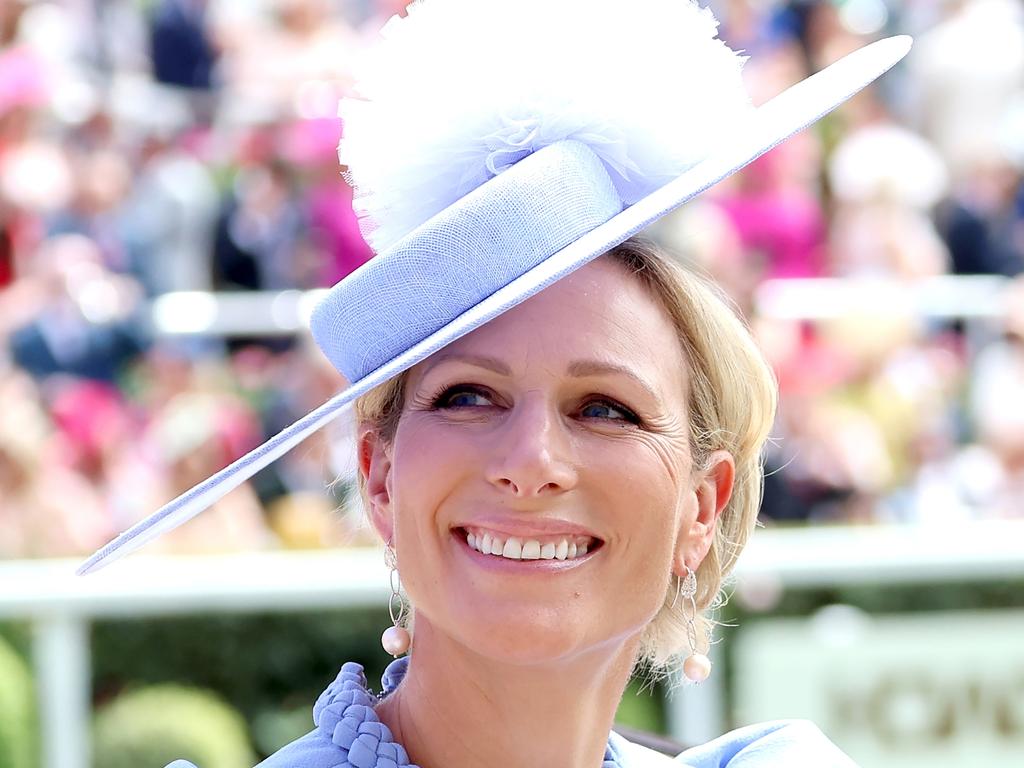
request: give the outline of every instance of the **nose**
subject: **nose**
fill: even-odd
[[[568,434],[557,413],[540,397],[526,399],[515,407],[500,429],[499,435],[493,447],[493,454],[486,464],[487,480],[504,492],[519,498],[529,498],[556,494],[570,490],[577,485],[577,471],[571,457],[571,448]]]

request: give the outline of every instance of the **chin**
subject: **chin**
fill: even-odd
[[[521,610],[503,610],[500,615],[488,616],[477,613],[467,620],[458,623],[457,640],[479,655],[499,663],[521,666],[540,666],[566,662],[599,649],[606,651],[612,646],[625,644],[633,636],[639,638],[641,629],[625,631],[618,627],[595,626],[586,619],[603,615],[599,612],[581,611],[562,611],[542,609],[535,605]]]
[[[508,627],[497,628],[472,646],[475,651],[481,655],[500,663],[526,666],[552,664],[577,655],[582,649],[575,638],[566,637],[564,632],[550,631],[523,631]]]

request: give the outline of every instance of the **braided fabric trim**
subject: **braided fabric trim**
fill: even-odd
[[[340,761],[333,768],[415,768],[402,745],[394,741],[392,731],[378,719],[374,708],[379,699],[369,691],[363,667],[359,663],[349,662],[343,665],[336,678],[320,696],[314,706],[313,718],[319,732],[338,747]],[[383,696],[387,696],[397,688],[407,671],[409,657],[403,657],[391,663],[382,676]],[[622,768],[616,751],[609,742],[601,768]]]
[[[361,664],[350,662],[343,665],[335,681],[321,694],[314,707],[314,722],[321,734],[338,747],[340,761],[335,768],[418,768],[411,764],[404,748],[394,740],[390,729],[380,721],[374,710],[377,699],[368,691],[366,678]]]

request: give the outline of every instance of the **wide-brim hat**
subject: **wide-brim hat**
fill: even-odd
[[[347,411],[354,400],[615,247],[834,109],[896,64],[909,51],[911,39],[902,35],[870,44],[795,85],[759,107],[729,118],[727,126],[698,158],[690,158],[667,173],[647,171],[658,148],[634,140],[633,155],[645,155],[644,162],[635,162],[622,147],[617,126],[584,124],[572,99],[567,100],[573,120],[559,113],[555,129],[519,112],[511,118],[513,138],[497,142],[493,133],[483,136],[478,161],[466,162],[465,146],[453,148],[449,162],[436,160],[445,143],[425,144],[427,175],[456,168],[455,181],[439,193],[432,177],[417,189],[390,189],[387,174],[363,186],[356,155],[369,130],[358,123],[358,109],[346,118],[346,130],[357,137],[341,158],[349,164],[358,199],[376,218],[376,226],[399,221],[402,226],[367,231],[379,254],[332,288],[313,313],[310,327],[319,347],[350,383],[343,391],[260,446],[136,524],[91,556],[79,569],[80,575],[94,571],[191,519],[266,466]],[[432,40],[431,35],[448,34],[452,24],[429,16],[429,7],[455,9],[479,26],[489,24],[481,9],[502,4],[485,0],[431,0],[414,7],[399,34],[389,25],[394,46],[425,36],[432,57],[442,56],[459,42]],[[594,0],[578,7],[609,7],[611,39],[618,39],[624,9],[668,10],[671,23],[708,25],[708,13],[691,4],[662,0],[625,3]],[[700,50],[692,54],[686,39],[689,77],[705,78]],[[407,73],[431,64],[425,58],[399,66]],[[410,220],[401,200],[427,212]],[[654,43],[644,37],[635,53],[646,55]],[[517,54],[530,55],[530,43],[517,39]],[[536,98],[542,109],[560,111],[549,99]],[[715,39],[708,58],[718,57],[724,45]],[[613,103],[619,95],[610,88],[599,97]],[[630,52],[615,59],[619,70],[630,60]],[[578,32],[585,47],[593,26]],[[650,19],[650,30],[661,30],[664,20]],[[422,133],[436,138],[437,126],[424,126]],[[547,0],[551,6],[571,5],[574,0]],[[573,67],[579,64],[570,51],[563,54]],[[655,71],[659,83],[675,75]],[[695,104],[693,114],[716,108]],[[512,76],[501,81],[500,89],[516,82]],[[474,64],[461,60],[456,64],[469,71]],[[451,72],[436,74],[437,79],[451,79]],[[627,107],[636,118],[634,99]],[[421,39],[410,54],[424,48]]]

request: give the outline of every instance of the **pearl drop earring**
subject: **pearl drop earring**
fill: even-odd
[[[698,651],[697,632],[695,620],[697,613],[695,598],[697,587],[696,573],[688,566],[684,566],[686,570],[686,576],[678,581],[676,598],[673,602],[673,607],[680,596],[689,601],[690,605],[690,611],[686,613],[686,627],[688,642],[691,653],[683,662],[683,674],[690,682],[701,683],[709,677],[712,665],[708,656]]]
[[[390,569],[389,575],[391,590],[388,606],[393,625],[385,630],[381,638],[381,643],[385,651],[395,658],[407,652],[411,644],[411,638],[407,629],[400,625],[404,616],[405,606],[400,593],[400,579],[397,567],[397,556],[389,541],[385,546],[385,563]]]

